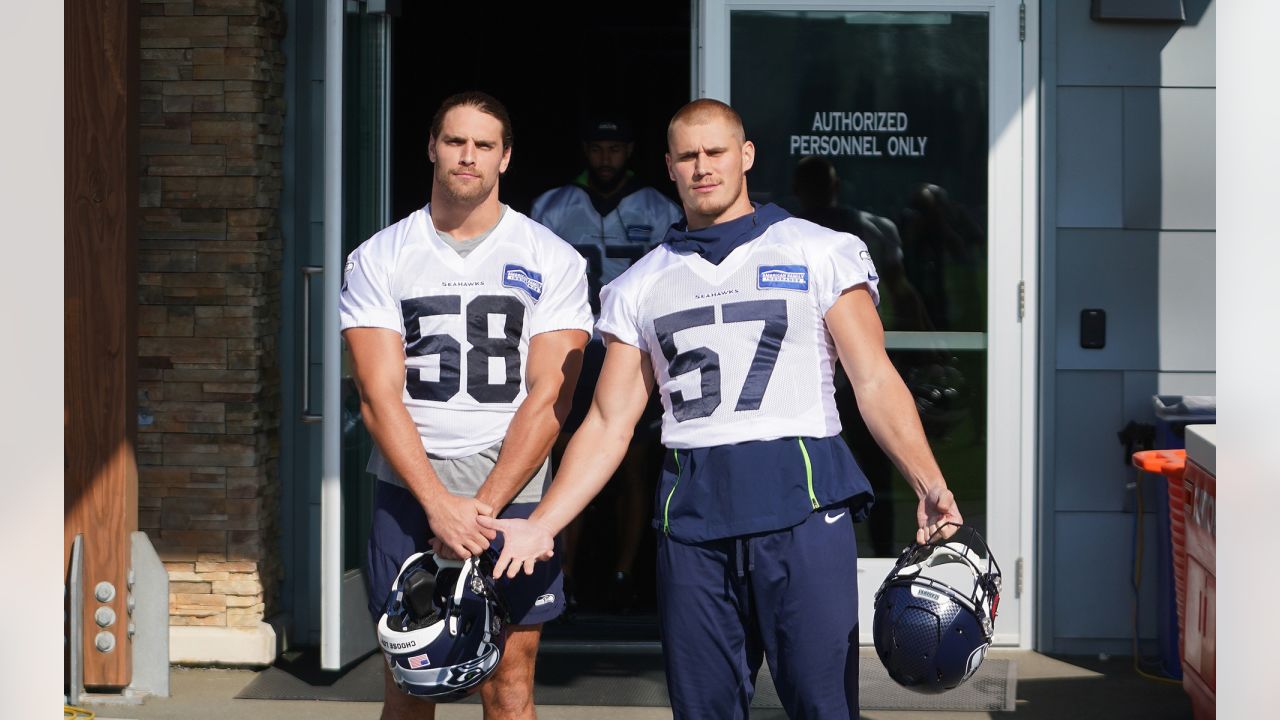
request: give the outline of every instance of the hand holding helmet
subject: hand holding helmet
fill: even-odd
[[[942,529],[944,538],[948,538],[955,532],[955,528],[963,525],[963,518],[960,512],[953,493],[944,483],[928,488],[921,497],[917,507],[917,526],[916,543],[922,545],[927,543]]]

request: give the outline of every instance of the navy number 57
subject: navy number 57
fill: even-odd
[[[678,353],[673,334],[682,330],[716,324],[716,306],[703,306],[669,314],[655,319],[654,327],[661,349],[669,364],[667,373],[673,378],[695,370],[700,370],[701,397],[685,400],[682,390],[673,391],[670,395],[673,416],[679,422],[710,416],[721,404],[720,361],[718,353],[706,347],[698,347]],[[729,323],[764,321],[764,326],[751,364],[734,411],[759,410],[774,369],[788,326],[786,302],[782,300],[756,300],[724,304],[721,308],[722,322]]]

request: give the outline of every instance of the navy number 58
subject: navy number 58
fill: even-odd
[[[471,347],[467,352],[467,393],[482,403],[510,403],[519,393],[522,380],[519,344],[523,329],[525,307],[511,296],[483,295],[472,299],[466,306],[465,323],[467,340]],[[413,399],[446,402],[461,390],[461,345],[459,340],[448,334],[421,335],[420,319],[425,317],[462,314],[461,297],[456,294],[406,299],[401,302],[405,329],[406,358],[439,355],[439,372],[437,381],[423,380],[419,368],[406,368],[406,390]],[[503,358],[506,376],[503,382],[495,384],[489,382],[489,360],[493,357]],[[489,315],[503,315],[503,337],[489,336]]]

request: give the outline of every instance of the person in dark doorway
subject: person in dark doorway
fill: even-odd
[[[747,718],[758,670],[766,656],[780,699],[790,718],[858,718],[858,646],[857,551],[853,522],[864,516],[873,493],[842,439],[831,386],[838,357],[857,392],[859,408],[876,440],[888,453],[918,496],[916,540],[923,543],[945,522],[964,522],[927,442],[910,394],[885,352],[882,326],[876,311],[878,276],[862,241],[749,201],[745,175],[756,157],[737,113],[725,103],[702,98],[677,111],[669,126],[667,164],[689,221],[670,230],[664,243],[603,289],[599,328],[609,345],[590,412],[567,449],[561,475],[529,520],[478,518],[480,525],[502,532],[505,542],[495,573],[509,576],[536,571],[538,560],[553,557],[553,535],[587,504],[622,460],[632,428],[655,385],[663,401],[664,466],[657,498],[659,612],[669,691],[675,719]]]
[[[500,102],[484,93],[469,92],[445,99],[432,121],[427,152],[434,168],[430,203],[370,238],[348,256],[340,300],[341,327],[351,352],[363,418],[375,443],[368,470],[379,478],[368,556],[369,609],[376,623],[401,564],[412,554],[432,548],[445,557],[476,556],[498,539],[476,522],[479,516],[526,517],[537,504],[548,478],[548,454],[567,410],[591,324],[583,259],[550,231],[498,201],[498,184],[510,161],[513,141],[509,116]],[[480,688],[486,718],[532,719],[534,665],[542,624],[560,615],[564,605],[559,568],[554,562],[532,575],[498,587],[511,613],[506,644],[496,671]],[[399,691],[388,669],[382,718],[426,720],[434,717],[434,705]]]
[[[530,215],[575,247],[587,261],[593,311],[599,313],[599,289],[621,273],[663,239],[668,228],[683,217],[680,208],[663,194],[641,182],[626,166],[635,148],[630,123],[619,115],[598,114],[582,127],[581,143],[586,169],[574,182],[543,193],[535,201]],[[649,487],[645,470],[659,447],[658,428],[660,409],[654,401],[639,422],[627,457],[619,469],[621,482],[613,501],[616,548],[608,592],[609,609],[627,612],[636,599],[633,567],[643,537],[646,497]],[[595,335],[587,348],[572,408],[553,456],[559,458],[569,437],[585,417],[605,353],[601,339]],[[574,593],[575,564],[582,519],[576,519],[562,533],[564,549],[563,566],[571,611],[577,605]]]
[[[587,168],[571,183],[545,192],[534,201],[530,215],[572,245],[587,259],[592,290],[592,308],[598,313],[598,291],[663,239],[668,228],[683,217],[679,207],[660,192],[643,184],[626,166],[634,150],[634,140],[629,121],[620,116],[598,115],[583,126],[581,147]]]

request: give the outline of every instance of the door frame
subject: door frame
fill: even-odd
[[[341,267],[343,216],[342,140],[343,120],[343,56],[346,0],[327,0],[325,7],[325,29],[323,202],[323,308],[324,316],[323,339],[322,408],[320,498],[320,552],[321,628],[320,661],[322,669],[335,670],[343,666],[342,637],[342,523],[340,403],[339,274],[331,271]]]
[[[344,88],[347,64],[345,31],[349,14],[388,15],[388,3],[374,0],[353,3],[348,0],[326,0],[324,18],[323,176],[323,299],[322,362],[321,381],[322,396],[319,495],[320,668],[338,671],[376,648],[375,628],[368,612],[363,569],[345,569],[343,559],[344,538],[351,529],[344,526],[342,462],[342,344],[338,305],[345,258],[344,240],[347,198],[343,172],[346,144]],[[381,224],[385,226],[390,206],[389,144],[390,28],[383,24],[378,101],[381,128],[376,177],[362,179],[377,184],[381,191]]]
[[[999,627],[993,641],[998,645],[1032,648],[1034,636],[1036,532],[1038,363],[1038,275],[1039,3],[1026,4],[1015,0],[935,0],[925,3],[781,0],[694,0],[691,81],[693,98],[710,97],[730,103],[730,13],[737,10],[933,12],[974,11],[987,13],[990,21],[988,197],[988,243],[989,251],[987,348],[988,378],[1017,378],[1013,383],[988,382],[987,449],[987,538],[1001,567],[1003,578],[1001,610],[1017,622]],[[859,561],[860,592],[868,600],[894,561],[864,558]],[[871,644],[869,616],[862,619],[861,643]],[[997,253],[993,237],[1002,239]]]

